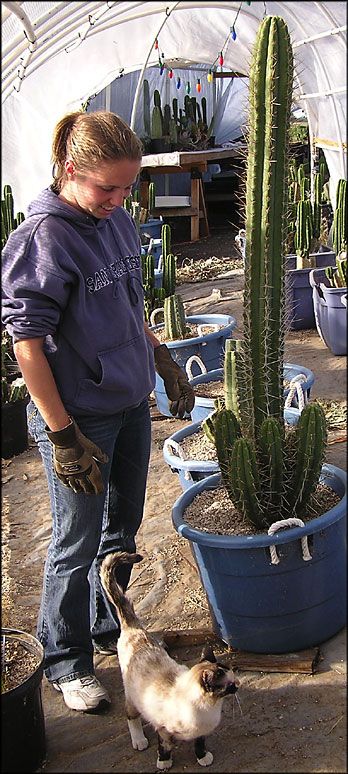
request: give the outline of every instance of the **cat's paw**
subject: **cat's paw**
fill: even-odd
[[[149,745],[149,743],[148,739],[144,736],[140,737],[140,736],[133,740],[132,739],[132,743],[133,749],[140,750],[138,751],[146,749]]]
[[[203,757],[204,758],[197,758],[197,762],[202,766],[210,766],[213,761],[213,755],[211,752],[207,751]]]
[[[169,770],[172,766],[173,762],[172,758],[168,758],[170,759],[163,760],[157,759],[157,769],[163,771]]]

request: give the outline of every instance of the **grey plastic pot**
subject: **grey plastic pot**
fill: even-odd
[[[310,282],[312,290],[314,312],[317,330],[319,335],[323,342],[331,351],[335,355],[347,355],[347,288],[335,288],[331,287],[323,269],[315,269],[310,271]]]

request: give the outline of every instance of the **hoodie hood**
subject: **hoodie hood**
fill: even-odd
[[[98,219],[91,215],[81,211],[60,199],[58,195],[53,192],[51,188],[47,188],[41,192],[37,198],[31,202],[28,208],[28,217],[35,215],[53,215],[62,218],[67,221],[70,221],[80,227],[89,229],[104,228],[107,218]]]

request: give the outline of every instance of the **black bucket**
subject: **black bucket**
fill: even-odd
[[[21,453],[28,449],[28,434],[27,425],[26,408],[28,401],[28,397],[2,404],[1,410],[2,418],[2,448],[1,455],[5,460],[13,456]]]
[[[43,666],[44,652],[41,644],[34,636],[16,629],[1,628],[2,641],[14,640],[18,643],[28,652],[38,657],[39,663],[31,674],[18,686],[1,694],[2,737],[1,770],[7,774],[26,772],[34,772],[40,767],[44,760],[46,752],[45,727],[41,691],[41,686],[43,675]]]

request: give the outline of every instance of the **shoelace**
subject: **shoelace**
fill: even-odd
[[[99,684],[97,680],[94,676],[86,676],[81,678],[81,682],[83,686],[88,686],[95,685],[97,688]]]

